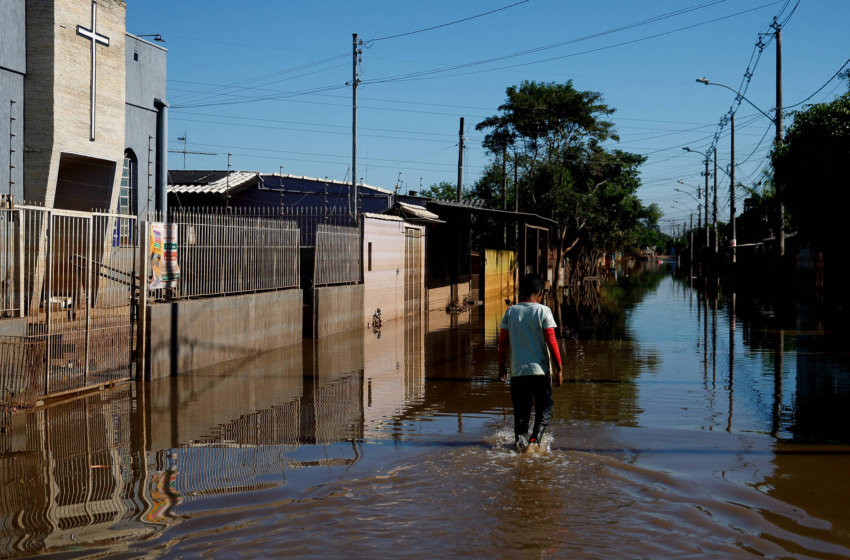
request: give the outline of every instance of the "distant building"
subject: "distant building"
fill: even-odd
[[[325,179],[293,175],[265,174],[247,171],[193,171],[171,170],[169,174],[169,199],[171,205],[189,207],[216,207],[220,206],[266,208],[288,207],[311,208],[327,208],[338,213],[348,213],[351,187],[350,183],[332,179]],[[360,187],[362,212],[381,213],[392,207],[394,192],[363,183]]]

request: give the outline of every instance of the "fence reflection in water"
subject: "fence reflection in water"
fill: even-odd
[[[0,558],[72,546],[126,547],[126,543],[149,538],[189,515],[229,508],[256,508],[287,495],[287,475],[298,468],[347,469],[359,461],[364,433],[364,336],[375,338],[371,332],[360,330],[318,340],[302,354],[302,347],[292,347],[170,380],[126,385],[14,416],[13,431],[0,436]],[[370,342],[377,363],[404,357],[404,365],[385,369],[405,382],[396,384],[398,394],[392,398],[411,407],[421,403],[423,395],[421,323],[398,322],[398,335]],[[405,406],[391,411],[392,415],[405,415]]]

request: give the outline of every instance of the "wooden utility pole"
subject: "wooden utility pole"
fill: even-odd
[[[507,155],[507,151],[506,147],[503,151],[502,166],[503,194],[503,210],[507,212],[507,169],[506,165]],[[507,226],[505,224],[503,234],[503,247],[507,249]]]
[[[780,25],[775,19],[774,24],[776,31],[775,37],[777,50],[776,55],[776,145],[778,146],[783,140],[783,107],[782,74],[782,60],[781,29]],[[776,192],[780,200],[779,211],[779,227],[778,231],[779,243],[779,252],[781,258],[785,253],[785,235],[784,212],[784,204],[781,199],[781,185],[777,177],[773,177],[776,183]]]
[[[717,148],[714,149],[714,184],[713,207],[714,244],[715,253],[718,253],[718,242],[719,240],[717,228],[718,218],[717,211],[718,213],[718,198],[717,200],[718,192],[718,171]]]
[[[464,128],[465,119],[462,117],[460,118],[459,139],[458,171],[457,188],[457,197],[456,199],[459,204],[462,200],[462,192],[463,172]]]
[[[736,216],[735,193],[736,182],[735,175],[735,119],[734,112],[731,116],[731,149],[730,178],[731,182],[730,187],[730,222],[731,232],[730,237],[731,259],[732,263],[736,263]]]
[[[353,33],[353,53],[352,106],[352,152],[351,195],[353,199],[353,216],[358,224],[359,222],[360,203],[359,190],[357,183],[357,114],[357,89],[359,84],[358,71],[358,66],[361,49],[358,34]]]
[[[705,224],[706,228],[705,243],[706,249],[708,249],[710,245],[709,230],[709,205],[710,207],[709,198],[709,159],[706,153],[705,168]]]

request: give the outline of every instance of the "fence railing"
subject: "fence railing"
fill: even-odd
[[[361,281],[361,238],[359,228],[321,224],[317,225],[316,240],[314,280],[314,286],[355,283]]]
[[[45,345],[44,339],[38,339],[30,337],[20,337],[0,336],[0,389],[3,393],[0,397],[0,427],[8,427],[10,414],[16,410],[28,409],[34,407],[42,391]]]
[[[297,223],[301,233],[301,247],[315,247],[317,242],[317,232],[320,225],[348,227],[357,227],[357,220],[348,213],[346,208],[332,207],[327,208],[321,207],[285,207],[281,209],[281,213],[284,218],[293,220]]]
[[[19,211],[0,207],[0,318],[18,316],[21,310],[22,285],[20,283],[22,277],[21,264],[22,249],[20,241],[21,231],[20,226]]]
[[[45,366],[39,392],[48,396],[130,379],[134,332],[133,307],[138,251],[136,217],[118,214],[80,212],[27,206],[20,209],[24,232],[26,307],[28,336],[46,340]]]
[[[152,299],[210,297],[299,287],[300,243],[297,222],[278,210],[238,209],[180,209],[169,212],[167,221],[159,214],[156,221],[166,221],[178,226],[177,258],[180,271],[176,290],[164,289],[151,291]]]

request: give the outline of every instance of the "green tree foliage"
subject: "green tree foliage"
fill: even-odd
[[[779,188],[778,192],[790,217],[790,222],[801,238],[821,250],[829,251],[838,249],[839,244],[845,245],[848,202],[848,171],[847,162],[850,155],[850,91],[829,102],[806,106],[802,110],[792,113],[793,121],[787,130],[784,142],[774,147],[771,156]],[[850,72],[842,76],[848,80]]]
[[[457,190],[456,185],[446,181],[444,181],[432,185],[420,193],[421,196],[433,198],[438,200],[451,201],[455,201],[457,197]]]
[[[601,93],[575,90],[570,80],[566,84],[526,82],[507,88],[507,100],[499,109],[500,113],[479,123],[475,129],[488,131],[483,145],[495,158],[475,187],[473,194],[496,208],[501,207],[502,159],[506,161],[506,170],[517,166],[520,211],[532,212],[555,220],[558,225],[553,240],[558,260],[567,255],[572,269],[571,280],[578,281],[582,276],[594,273],[599,255],[620,249],[635,250],[639,247],[639,234],[649,215],[635,194],[640,185],[638,168],[646,160],[641,156],[603,146],[604,142],[619,140],[612,122],[607,119],[616,111],[604,103]],[[509,208],[513,202],[513,188],[509,188]]]

